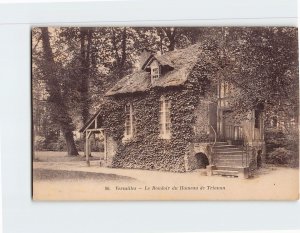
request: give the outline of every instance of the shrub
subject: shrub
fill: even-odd
[[[267,147],[267,150],[270,152],[277,148],[282,147],[284,147],[288,145],[289,143],[287,139],[285,134],[280,130],[276,129],[268,129],[265,134],[265,138]]]
[[[56,140],[52,140],[47,142],[46,141],[43,149],[45,150],[54,151],[66,151],[66,144],[65,140],[63,136],[58,136],[60,137]]]
[[[91,140],[90,144],[91,146],[91,151],[94,152],[102,152],[104,151],[104,147],[103,140],[95,139],[97,140],[93,139],[95,140]],[[75,140],[76,147],[78,150],[79,151],[84,151],[85,145],[85,139],[81,138]]]
[[[84,148],[85,140],[81,138],[77,139],[76,138],[75,143],[76,147],[78,151],[84,151]]]
[[[299,161],[298,148],[299,143],[298,136],[298,132],[297,128],[288,130],[276,129],[268,129],[265,135],[267,158],[266,162],[273,164],[287,164],[291,166],[295,167],[299,165]]]
[[[278,147],[268,154],[267,158],[267,162],[273,164],[281,164],[279,165],[289,164],[293,161],[296,155],[297,154],[293,151],[287,149],[283,147]]]
[[[61,135],[60,135],[57,142],[57,151],[65,151],[67,150],[65,138]]]
[[[34,136],[34,147],[36,151],[43,150],[44,150],[45,144],[45,137],[40,136],[36,136],[35,138]]]

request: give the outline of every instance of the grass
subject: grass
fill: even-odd
[[[33,172],[33,178],[35,181],[42,180],[54,181],[55,180],[84,180],[88,179],[100,181],[133,181],[136,179],[127,176],[123,176],[114,174],[109,174],[99,173],[80,171],[71,171],[61,170],[41,169],[34,169]]]
[[[61,162],[80,161],[85,161],[86,159],[83,152],[79,152],[79,156],[69,156],[68,157],[67,152],[63,151],[64,152],[58,151],[34,151],[34,157],[33,161],[36,162]],[[93,160],[100,160],[101,157],[103,157],[103,153],[101,152],[92,152],[92,156],[90,158],[91,162]]]

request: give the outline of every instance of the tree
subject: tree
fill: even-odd
[[[44,57],[45,62],[43,65],[43,72],[47,89],[49,96],[47,100],[50,106],[50,110],[49,113],[54,121],[58,124],[66,140],[67,148],[68,155],[74,156],[79,155],[75,145],[73,137],[73,132],[74,128],[72,124],[72,120],[69,115],[67,108],[62,97],[62,93],[61,86],[58,80],[59,78],[59,70],[57,65],[54,60],[53,53],[51,48],[50,43],[48,28],[44,27],[39,29],[41,29],[41,35],[43,47]]]
[[[81,98],[81,112],[83,123],[84,125],[88,120],[90,115],[89,112],[90,101],[89,100],[89,85],[90,71],[91,49],[92,38],[93,34],[93,30],[90,28],[80,28],[80,47],[81,75],[81,84],[80,88]]]
[[[214,44],[214,58],[217,69],[217,73],[212,77],[216,83],[221,79],[232,83],[241,91],[231,96],[231,105],[237,111],[242,112],[246,112],[260,104],[264,106],[265,112],[276,111],[280,111],[289,112],[293,115],[298,112],[298,72],[297,61],[298,57],[297,42],[297,28],[277,27],[251,28],[250,27],[236,28],[228,28],[224,27],[212,34],[208,41]]]
[[[94,113],[103,100],[104,93],[123,77],[138,68],[138,61],[141,51],[146,48],[157,54],[184,48],[192,44],[201,43],[210,64],[205,67],[211,85],[216,85],[221,79],[234,83],[241,91],[238,95],[232,96],[231,102],[236,111],[248,111],[262,102],[266,111],[273,112],[279,111],[289,113],[298,113],[298,97],[297,30],[293,28],[266,27],[262,28],[237,28],[215,27],[210,28],[178,27],[105,27],[98,28],[90,27],[62,27],[41,30],[34,30],[35,45],[33,43],[33,85],[34,91],[39,89],[34,87],[40,82],[44,83],[50,98],[44,101],[51,116],[51,120],[44,117],[53,129],[63,129],[67,132],[80,127],[87,122],[90,114]],[[36,109],[36,116],[41,113],[41,109]],[[39,42],[43,42],[43,46],[39,49]],[[207,89],[215,90],[208,85]]]

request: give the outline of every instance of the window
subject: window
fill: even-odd
[[[160,134],[161,138],[168,139],[170,138],[171,134],[171,121],[170,112],[171,104],[170,100],[165,99],[165,97],[161,97],[160,101],[160,105],[159,110],[160,108],[159,115],[159,126]]]
[[[225,98],[230,96],[233,88],[231,84],[225,81],[224,83],[224,81],[220,83],[219,88],[219,98]]]
[[[232,95],[233,89],[233,85],[226,81],[221,81],[218,86],[218,97],[220,100],[219,105],[222,107],[229,107],[229,100]]]
[[[132,104],[126,104],[125,107],[125,138],[130,138],[134,135],[135,127],[133,108]]]
[[[255,128],[260,128],[260,111],[259,110],[255,110],[255,114],[254,112],[255,118]]]
[[[158,79],[159,77],[159,68],[157,67],[158,68],[153,68],[151,74],[153,79]]]
[[[160,67],[157,61],[153,61],[151,65],[151,81],[152,83],[159,78],[160,72]]]

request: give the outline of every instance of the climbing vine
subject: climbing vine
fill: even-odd
[[[208,74],[206,71],[207,66],[195,66],[188,80],[184,85],[176,87],[158,88],[153,88],[146,92],[140,93],[121,95],[112,97],[107,101],[102,114],[103,124],[107,134],[112,137],[116,141],[118,146],[116,154],[113,159],[112,164],[113,167],[149,169],[183,172],[185,171],[184,158],[189,146],[195,139],[194,125],[196,120],[195,110],[205,96],[205,87],[210,84],[208,81]],[[159,136],[159,100],[162,95],[171,101],[171,139],[161,139]],[[130,141],[122,142],[124,131],[124,122],[125,118],[124,111],[124,105],[131,102],[134,112],[136,133]],[[206,131],[197,140],[207,141],[208,136]],[[204,113],[208,109],[203,109]]]

